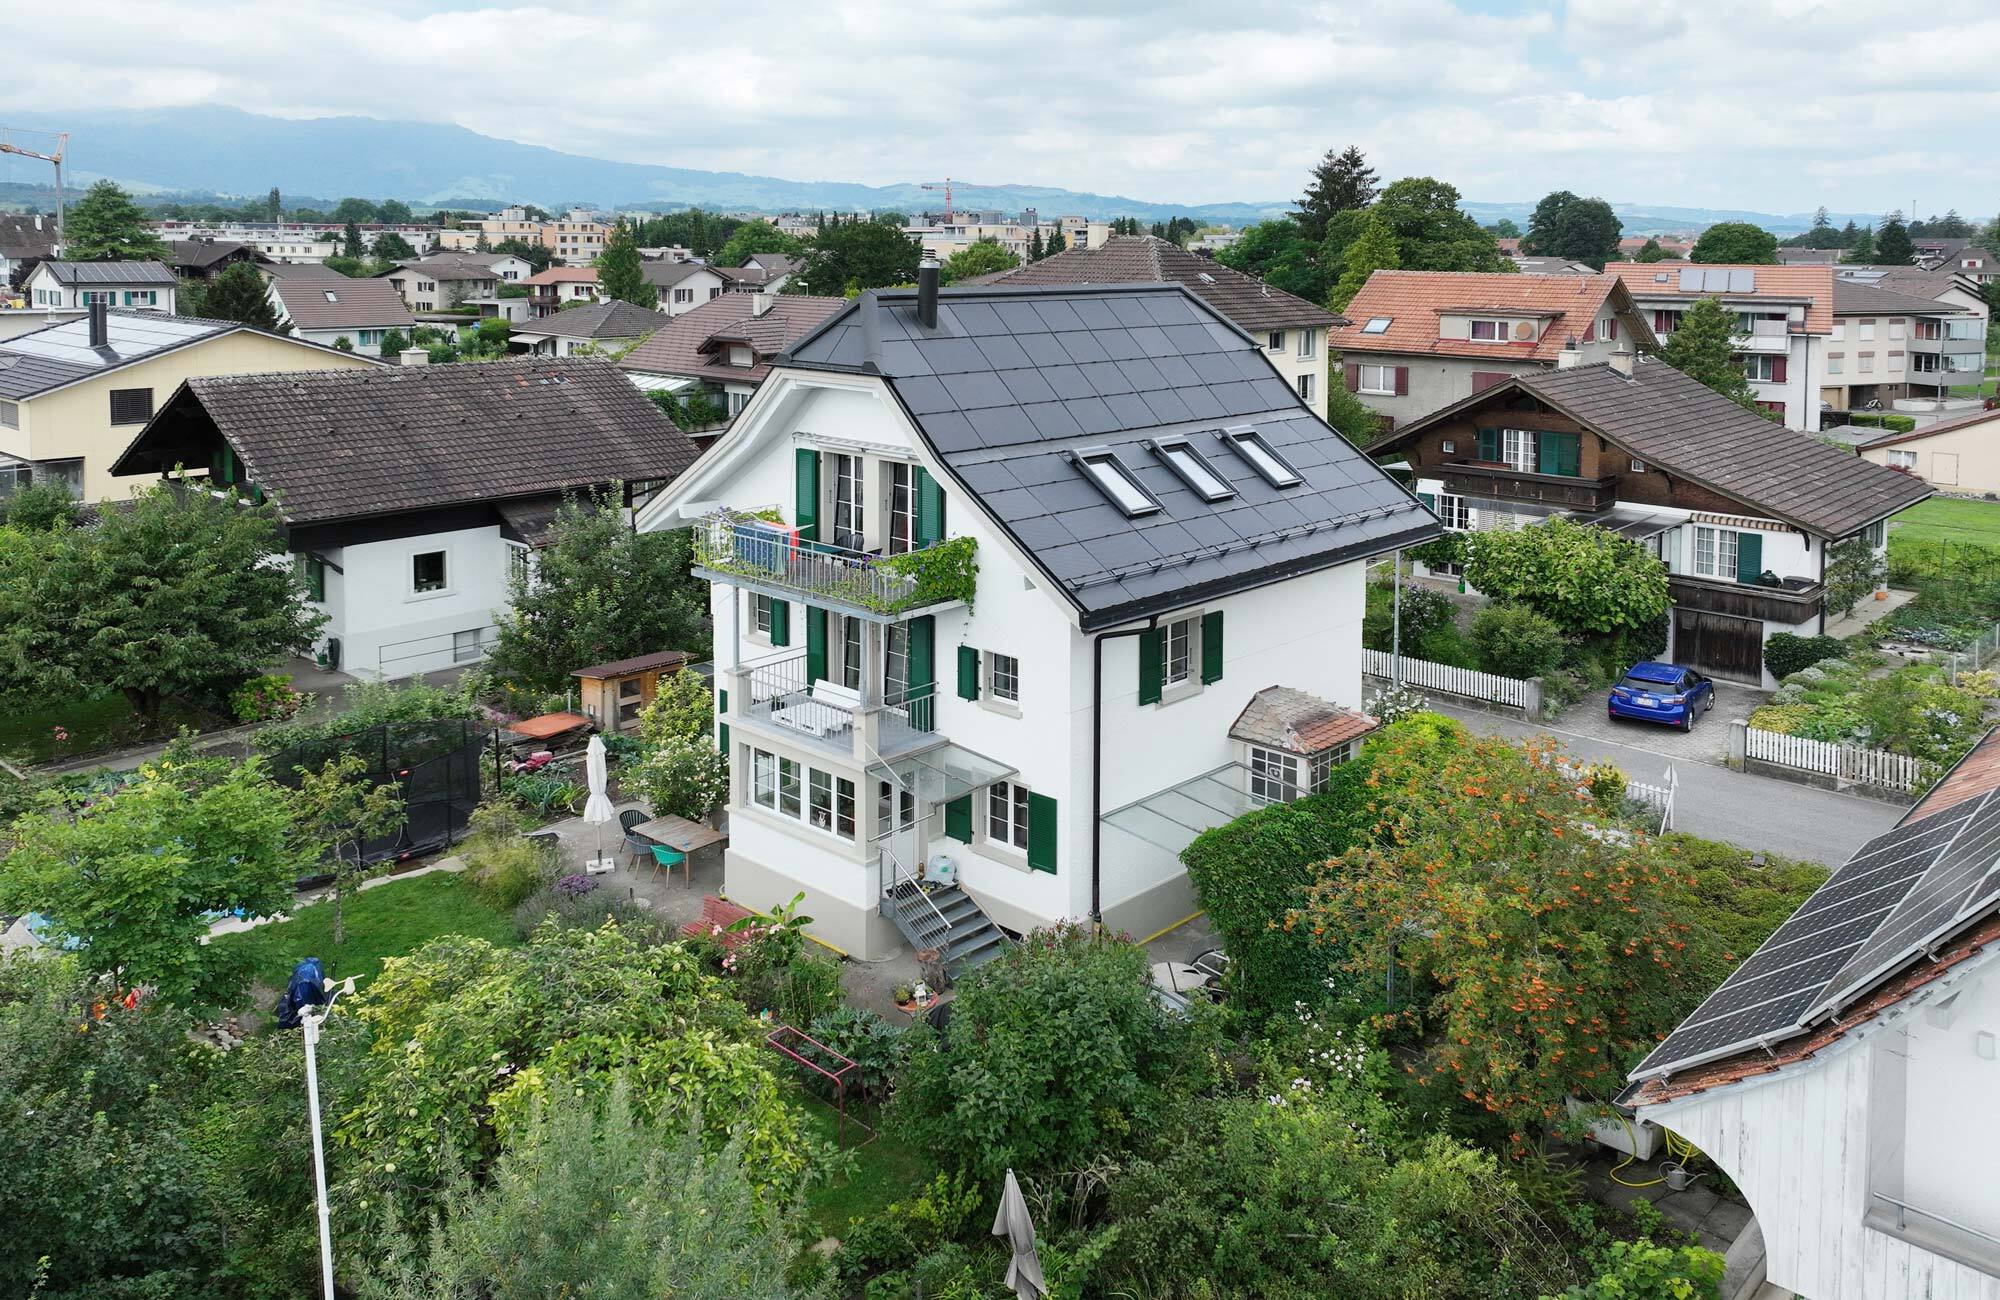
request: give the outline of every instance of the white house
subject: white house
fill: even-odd
[[[533,354],[563,357],[621,352],[668,325],[659,313],[618,300],[582,306],[543,317],[525,320],[516,325],[509,336],[509,345]]]
[[[1624,1103],[1694,1143],[1744,1190],[1763,1232],[1765,1280],[1811,1300],[1921,1300],[2000,1296],[2000,1183],[1987,1170],[2000,1142],[2000,903],[2000,743],[1991,732],[1894,827],[1867,843],[1634,1070]]]
[[[875,957],[909,939],[965,966],[991,955],[1009,932],[1085,917],[1143,936],[1197,910],[1177,853],[1195,833],[1261,801],[1303,791],[1352,736],[1307,753],[1253,743],[1266,712],[1249,707],[1270,687],[1289,687],[1360,729],[1363,571],[1368,557],[1436,535],[1437,523],[1415,498],[1316,417],[1256,340],[1181,285],[984,287],[938,292],[929,266],[918,289],[863,292],[786,350],[722,440],[639,517],[640,528],[697,527],[697,571],[712,581],[720,740],[731,756],[729,896],[759,908],[805,893],[816,936],[857,956]]]
[[[49,260],[40,263],[29,274],[23,288],[30,308],[78,309],[101,303],[106,306],[175,313],[178,279],[171,268],[158,261],[78,262]]]
[[[655,261],[644,263],[644,280],[658,292],[658,310],[670,316],[678,316],[728,291],[734,282],[724,270],[699,263]]]
[[[694,459],[694,446],[614,368],[598,360],[521,359],[479,364],[190,379],[155,414],[114,468],[119,475],[159,474],[180,466],[207,466],[211,481],[275,497],[306,590],[330,617],[319,650],[328,661],[350,672],[400,677],[479,660],[490,647],[509,597],[510,575],[527,567],[531,550],[544,542],[563,495],[621,482],[628,503],[668,483]]]
[[[417,324],[390,280],[379,278],[350,278],[318,264],[267,268],[271,274],[268,293],[282,320],[290,324],[297,338],[336,347],[345,339],[348,348],[364,356],[379,356],[382,340],[389,331],[399,331],[407,338]]]

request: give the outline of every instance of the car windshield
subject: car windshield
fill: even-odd
[[[1680,688],[1678,682],[1667,682],[1635,676],[1627,676],[1619,684],[1634,691],[1650,693],[1669,694]]]

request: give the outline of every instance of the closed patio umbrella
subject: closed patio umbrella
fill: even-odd
[[[1035,1234],[1029,1211],[1013,1171],[1010,1167],[1006,1174],[1005,1185],[992,1230],[992,1236],[1007,1238],[1013,1250],[1004,1281],[1021,1300],[1037,1300],[1048,1292],[1035,1246]]]
[[[587,866],[587,870],[596,873],[608,873],[616,863],[602,854],[602,826],[616,819],[616,811],[608,796],[607,751],[600,735],[592,735],[587,748],[586,768],[589,796],[581,820],[597,827],[596,839],[597,855]]]

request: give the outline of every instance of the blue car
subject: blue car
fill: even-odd
[[[1647,661],[1633,665],[1611,690],[1607,703],[1609,719],[1627,718],[1667,723],[1688,731],[1693,730],[1696,714],[1713,708],[1715,691],[1712,681],[1694,670],[1671,664]]]

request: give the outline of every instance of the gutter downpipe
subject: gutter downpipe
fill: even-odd
[[[1091,794],[1091,900],[1089,919],[1094,933],[1102,931],[1101,894],[1101,820],[1102,696],[1101,692],[1103,643],[1108,639],[1141,636],[1158,629],[1159,620],[1156,614],[1142,627],[1121,631],[1101,633],[1093,638]]]

